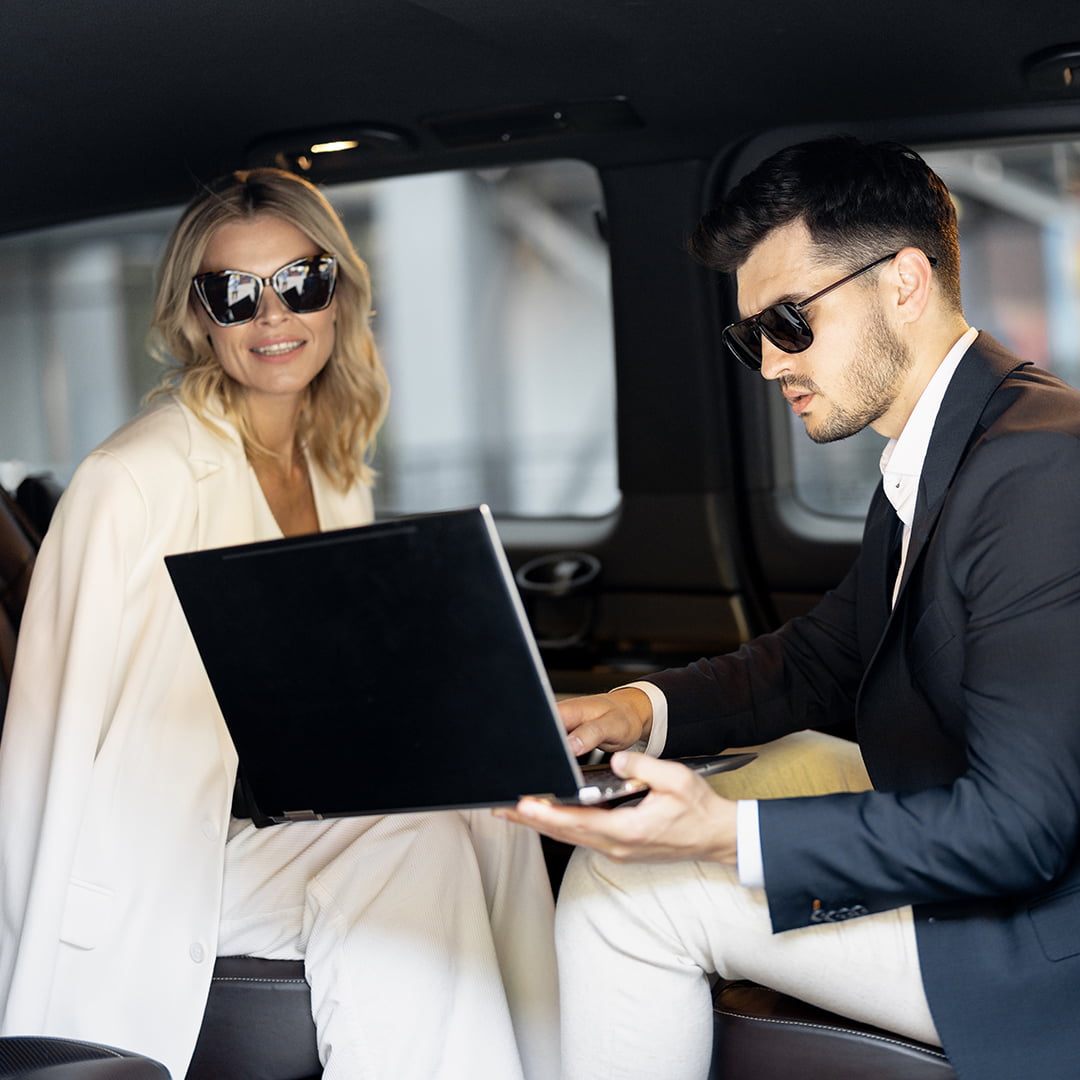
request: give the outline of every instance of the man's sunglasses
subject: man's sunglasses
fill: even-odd
[[[192,286],[203,307],[216,324],[224,328],[248,323],[256,317],[264,286],[269,285],[291,311],[298,314],[308,314],[323,310],[328,307],[334,295],[337,265],[335,256],[324,254],[298,259],[282,267],[265,279],[243,271],[227,270],[202,273],[192,278]]]
[[[810,304],[875,267],[896,257],[899,252],[893,252],[842,278],[800,302],[782,302],[769,306],[759,313],[727,326],[721,337],[740,362],[752,370],[760,371],[762,364],[761,338],[763,334],[776,347],[787,353],[799,353],[809,348],[814,339],[812,329],[801,313]],[[932,267],[936,264],[936,257],[926,256]]]

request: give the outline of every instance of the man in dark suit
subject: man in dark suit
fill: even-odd
[[[742,319],[724,332],[732,353],[778,386],[815,441],[832,441],[869,426],[888,439],[859,557],[848,575],[812,612],[728,654],[562,707],[574,750],[630,748],[672,756],[767,742],[813,726],[854,723],[873,790],[757,801],[724,799],[681,766],[632,751],[614,755],[616,769],[649,782],[653,791],[639,806],[614,812],[524,801],[506,815],[579,846],[559,900],[566,1077],[705,1076],[711,1035],[705,974],[753,978],[839,1012],[944,1045],[959,1076],[978,1080],[1073,1079],[1080,1069],[1080,665],[1080,393],[968,327],[961,308],[956,217],[945,184],[907,148],[838,138],[788,148],[757,167],[702,223],[693,243],[699,258],[736,278]]]

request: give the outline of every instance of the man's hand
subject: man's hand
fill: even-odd
[[[639,805],[609,809],[559,806],[535,798],[522,799],[515,808],[495,808],[494,815],[529,826],[550,837],[569,844],[590,847],[619,862],[711,861],[736,864],[736,804],[715,794],[704,779],[681,764],[629,751],[615,754],[610,765],[621,777],[642,779],[651,789]]]
[[[650,735],[652,720],[652,708],[649,696],[638,688],[623,687],[607,693],[568,699],[559,703],[558,708],[568,735],[572,753],[578,758],[598,748],[606,752],[612,752],[630,747]]]

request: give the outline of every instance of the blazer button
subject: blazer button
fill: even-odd
[[[201,943],[197,942],[191,945],[189,949],[189,955],[193,962],[200,964],[206,959],[206,952],[204,947]]]

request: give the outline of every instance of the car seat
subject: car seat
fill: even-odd
[[[35,1036],[0,1037],[0,1080],[17,1077],[29,1080],[169,1080],[170,1075],[167,1069],[157,1061],[110,1047],[76,1040]]]
[[[768,988],[749,983],[720,981],[714,991],[714,1058],[709,1080],[804,1080],[953,1080],[956,1075],[942,1049],[832,1014]],[[225,1074],[239,1080],[317,1080],[320,1074],[310,1002],[302,961],[261,960],[249,956],[218,959],[199,1042],[187,1080],[212,1080]]]
[[[0,729],[3,717],[14,658],[16,639],[40,536],[14,499],[4,488],[0,486]]]
[[[58,480],[51,473],[38,473],[25,476],[16,490],[15,499],[20,509],[39,537],[43,537],[48,527],[54,510],[63,490]]]
[[[714,989],[714,1052],[710,1080],[789,1080],[793,1075],[803,1080],[953,1080],[957,1077],[942,1050],[897,1034],[849,1020],[772,990],[749,982],[720,981]]]

